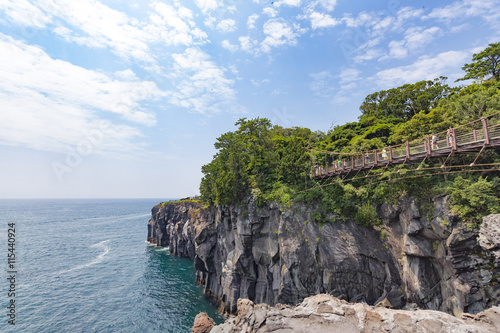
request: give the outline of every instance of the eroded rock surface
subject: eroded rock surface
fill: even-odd
[[[211,330],[215,325],[215,323],[213,319],[209,317],[207,313],[205,312],[201,312],[203,313],[200,313],[195,317],[193,327],[191,328],[191,332],[194,333],[209,333]]]
[[[466,228],[456,216],[446,209],[446,195],[435,198],[433,216],[426,216],[421,213],[415,200],[406,197],[394,205],[384,204],[377,209],[382,225],[374,228],[361,226],[351,222],[326,224],[321,227],[312,219],[314,208],[298,205],[287,211],[282,211],[278,205],[271,204],[258,208],[253,200],[241,205],[219,206],[205,209],[194,201],[154,206],[148,228],[148,240],[160,246],[169,246],[171,253],[194,260],[198,282],[204,286],[206,293],[214,297],[226,312],[235,313],[240,297],[257,303],[276,304],[298,304],[311,295],[327,293],[350,302],[360,302],[390,308],[414,308],[440,310],[457,316],[464,312],[475,314],[498,303],[500,288],[498,284],[500,273],[500,215],[492,215],[486,218],[480,231]]]
[[[370,333],[381,332],[404,333],[424,332],[435,333],[439,332],[458,333],[493,333],[500,332],[500,307],[494,307],[474,316],[465,316],[458,318],[442,312],[427,310],[405,311],[375,307],[360,303],[355,304],[347,302],[326,294],[321,294],[307,298],[298,306],[277,305],[273,307],[263,304],[256,305],[248,299],[239,299],[238,304],[238,315],[229,319],[223,324],[214,327],[210,333],[257,333],[279,332],[283,333],[292,332]]]

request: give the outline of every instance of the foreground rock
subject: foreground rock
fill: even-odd
[[[213,319],[209,317],[207,313],[203,312],[201,313],[200,313],[195,317],[194,324],[191,330],[192,333],[209,333],[211,330],[215,325],[215,323]]]
[[[223,324],[214,327],[210,333],[249,333],[256,332],[260,333],[273,332],[322,332],[356,333],[387,332],[398,333],[429,332],[436,333],[440,332],[459,333],[493,333],[500,332],[500,307],[494,307],[474,316],[464,316],[463,320],[442,312],[427,310],[406,311],[400,310],[393,310],[361,304],[351,304],[326,294],[322,294],[307,298],[299,305],[295,307],[280,305],[273,307],[264,304],[256,305],[248,299],[240,299],[237,306],[238,310],[238,315],[229,319]]]
[[[205,293],[214,297],[225,311],[232,313],[236,311],[238,298],[246,298],[256,303],[297,305],[308,296],[327,293],[350,302],[358,302],[398,309],[406,306],[442,311],[458,316],[465,312],[474,314],[498,304],[500,292],[500,215],[490,215],[480,230],[470,229],[447,209],[447,196],[434,197],[433,214],[425,214],[419,209],[417,201],[407,197],[392,205],[384,204],[376,208],[382,224],[375,228],[358,225],[352,221],[329,223],[321,226],[313,220],[314,207],[297,205],[284,212],[276,203],[258,207],[252,199],[241,205],[218,206],[205,209],[199,203],[188,201],[154,206],[148,228],[148,240],[160,246],[169,246],[172,254],[194,260],[198,282],[204,286]]]

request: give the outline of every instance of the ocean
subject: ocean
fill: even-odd
[[[202,288],[195,283],[195,273],[192,260],[170,256],[168,249],[151,246],[145,241],[147,236],[147,225],[152,207],[161,201],[153,199],[48,199],[24,200],[0,200],[0,247],[4,253],[0,257],[0,267],[3,277],[0,283],[0,298],[2,306],[0,328],[2,332],[189,332],[196,314],[205,311],[218,323],[223,321],[217,310],[203,294]],[[15,317],[15,325],[8,324],[13,310]],[[9,224],[15,227],[15,232],[8,235]],[[8,263],[8,255],[14,253],[16,258]]]

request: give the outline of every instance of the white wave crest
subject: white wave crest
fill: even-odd
[[[110,249],[110,247],[106,244],[110,241],[109,239],[92,245],[91,244],[90,248],[102,248],[103,252],[98,255],[98,256],[88,263],[80,265],[77,266],[68,270],[60,272],[59,274],[62,274],[67,273],[91,266],[102,262],[103,261],[105,256],[109,253]]]

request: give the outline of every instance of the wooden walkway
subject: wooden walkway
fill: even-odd
[[[368,151],[355,153],[340,153],[324,151],[325,159],[329,155],[333,162],[325,165],[314,166],[312,175],[314,179],[322,179],[340,175],[352,172],[357,172],[392,165],[421,162],[425,160],[440,157],[445,157],[449,156],[453,153],[462,153],[481,152],[485,149],[500,147],[500,112],[491,115],[463,125],[450,129],[451,134],[449,137],[447,132],[443,132],[434,134],[439,138],[437,143],[432,144],[430,136],[393,146],[389,146],[382,149]]]

